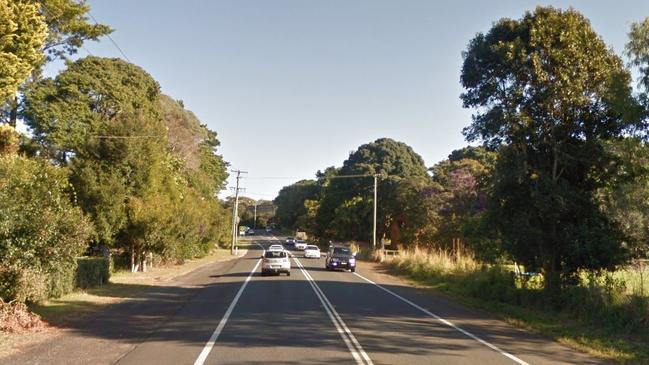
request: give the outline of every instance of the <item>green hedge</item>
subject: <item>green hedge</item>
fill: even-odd
[[[107,283],[110,277],[110,259],[102,257],[83,257],[81,258],[77,258],[77,267],[75,279],[75,286],[82,289],[94,287]]]

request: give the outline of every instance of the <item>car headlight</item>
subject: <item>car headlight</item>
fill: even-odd
[[[355,263],[355,258],[351,258],[347,261],[349,261],[349,263]]]

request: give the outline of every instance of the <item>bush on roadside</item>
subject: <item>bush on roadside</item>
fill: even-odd
[[[82,257],[76,259],[77,267],[75,278],[75,287],[83,289],[90,288],[108,283],[110,277],[111,267],[109,258],[101,257]]]
[[[83,252],[92,234],[92,226],[78,207],[74,206],[70,198],[72,192],[68,181],[67,170],[56,167],[43,160],[26,158],[15,155],[0,156],[0,297],[6,301],[33,302],[61,295],[73,289],[76,266],[75,258]]]

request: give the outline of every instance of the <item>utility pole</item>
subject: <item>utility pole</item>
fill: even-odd
[[[258,204],[257,200],[255,200],[254,211],[253,229],[254,230],[256,230],[256,224],[257,208],[257,202]]]
[[[246,174],[247,172],[239,170],[230,170],[237,173],[236,179],[235,198],[235,202],[233,208],[233,221],[232,226],[233,224],[232,233],[231,254],[234,255],[234,251],[237,243],[238,233],[238,205],[239,193],[240,189],[239,186],[241,175],[242,173]]]
[[[378,174],[374,174],[374,203],[373,224],[373,249],[376,249],[377,223],[377,186]]]

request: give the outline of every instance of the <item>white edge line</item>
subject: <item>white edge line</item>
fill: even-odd
[[[530,364],[511,354],[502,350],[496,346],[459,327],[447,320],[433,313],[409,300],[403,297],[365,277],[357,273],[354,273],[355,275],[369,283],[374,285],[386,292],[430,316],[436,319],[446,325],[453,328],[458,331],[495,351],[521,365],[530,365]]]
[[[256,264],[238,291],[234,298],[218,325],[205,345],[203,349],[194,363],[194,365],[203,365],[208,356],[215,344],[219,336],[226,324],[230,316],[243,292],[248,283],[256,271],[261,262],[261,258]],[[261,246],[263,250],[263,246],[259,245]]]

